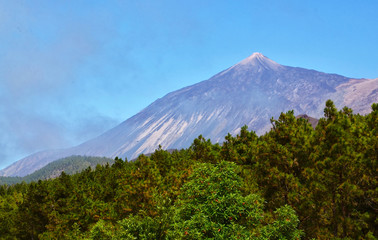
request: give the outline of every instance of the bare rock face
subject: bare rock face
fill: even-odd
[[[371,104],[378,101],[378,79],[352,79],[334,74],[328,74],[312,70],[295,67],[284,66],[277,63],[259,53],[254,53],[250,57],[204,81],[170,93],[154,102],[139,113],[98,137],[72,148],[38,153],[25,158],[0,171],[0,175],[11,176],[23,176],[32,172],[57,159],[68,156],[75,155],[118,157],[133,159],[140,154],[153,152],[160,145],[165,149],[179,149],[189,147],[193,140],[201,134],[206,138],[210,138],[214,142],[222,142],[227,133],[235,134],[239,132],[241,127],[245,125],[258,134],[263,134],[270,129],[270,117],[278,118],[279,113],[294,110],[295,114],[307,114],[315,118],[323,117],[323,110],[327,99],[332,99],[337,107],[341,108],[345,105],[352,108],[357,112],[363,114],[369,113]]]
[[[301,118],[308,120],[308,121],[312,126],[315,129],[319,121],[320,120],[309,116],[305,114],[302,114],[295,117],[298,118],[296,119]]]
[[[343,105],[347,106],[351,108],[356,112],[362,114],[368,114],[371,110],[370,106],[374,103],[378,101],[378,78],[374,79],[350,79],[349,81],[338,86],[336,90],[343,93]]]

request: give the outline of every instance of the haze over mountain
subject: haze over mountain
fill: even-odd
[[[50,150],[34,154],[19,161],[0,171],[0,175],[7,176],[25,176],[53,161],[68,156],[77,155],[117,157],[132,159],[143,153],[151,153],[160,145],[165,149],[178,149],[188,147],[196,137],[201,134],[206,138],[210,138],[214,142],[222,142],[227,133],[236,134],[243,125],[248,125],[249,129],[255,130],[257,134],[262,134],[270,129],[270,117],[277,118],[282,111],[294,110],[295,114],[305,114],[317,118],[322,117],[326,99],[332,99],[338,108],[345,106],[351,107],[354,111],[363,114],[370,112],[371,103],[378,101],[378,79],[354,79],[334,74],[329,74],[297,67],[282,66],[259,53],[255,53],[237,64],[219,73],[207,80],[170,93],[154,102],[140,112],[114,128],[95,138],[75,147],[61,150]]]

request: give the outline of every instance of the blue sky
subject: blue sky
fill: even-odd
[[[308,68],[330,73],[336,73],[349,77],[378,78],[378,1],[373,0],[355,1],[309,1],[250,0],[244,1],[196,1],[159,0],[153,1],[133,0],[81,1],[0,0],[0,149],[0,169],[25,156],[44,149],[69,147],[98,135],[132,116],[157,99],[174,90],[202,81],[240,61],[255,52],[260,52],[280,64]]]

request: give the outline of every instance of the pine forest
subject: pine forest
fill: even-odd
[[[373,104],[371,113],[364,115],[354,114],[351,108],[336,109],[332,101],[328,99],[324,111],[324,117],[320,119],[315,129],[306,119],[296,118],[293,111],[282,113],[278,119],[271,119],[272,127],[270,131],[260,136],[243,126],[237,136],[228,135],[221,145],[199,135],[188,149],[165,151],[161,147],[149,156],[143,155],[132,161],[116,158],[113,164],[98,165],[71,175],[63,172],[56,178],[0,186],[0,239],[378,239],[378,178],[377,174],[378,154],[378,103]]]

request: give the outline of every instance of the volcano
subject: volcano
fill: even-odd
[[[378,79],[354,79],[335,74],[329,74],[297,67],[292,67],[281,65],[259,53],[253,53],[252,55],[238,63],[206,80],[170,93],[154,102],[137,114],[99,136],[72,148],[40,152],[22,159],[0,171],[0,175],[7,176],[24,176],[33,172],[53,161],[67,156],[76,155],[118,157],[131,159],[136,158],[139,154],[153,152],[160,144],[163,149],[179,149],[189,147],[194,139],[201,134],[213,142],[221,142],[228,133],[234,134],[238,133],[241,127],[246,125],[260,135],[270,130],[270,117],[277,118],[282,111],[294,110],[295,114],[306,114],[312,117],[319,118],[323,116],[323,109],[327,99],[332,99],[339,109],[346,105],[361,114],[369,113],[371,104],[378,101]]]

